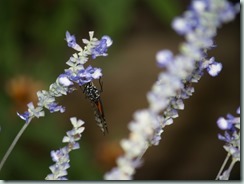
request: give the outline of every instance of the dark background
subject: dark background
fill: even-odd
[[[148,106],[146,99],[146,94],[150,89],[160,70],[155,65],[155,53],[161,49],[171,49],[174,53],[178,53],[178,45],[184,40],[171,29],[170,23],[174,17],[180,15],[189,5],[190,1],[164,0],[39,0],[32,1],[28,0],[0,0],[0,7],[0,108],[0,158],[2,158],[7,149],[24,123],[16,114],[17,111],[23,113],[26,109],[26,104],[31,101],[36,102],[36,91],[43,89],[47,90],[49,86],[67,66],[65,63],[74,51],[68,47],[64,39],[66,29],[76,36],[77,42],[81,43],[82,38],[88,38],[88,31],[93,30],[97,39],[104,35],[110,35],[114,42],[108,52],[110,56],[90,61],[89,64],[103,68],[103,77],[104,91],[102,95],[106,118],[109,128],[109,135],[103,136],[95,122],[92,109],[89,102],[79,90],[69,95],[59,98],[59,102],[67,108],[65,114],[47,112],[44,118],[34,119],[17,144],[7,161],[0,174],[0,178],[6,180],[43,180],[50,172],[48,167],[53,164],[50,157],[50,151],[64,146],[61,141],[66,131],[72,129],[68,118],[75,116],[84,120],[86,129],[80,142],[81,148],[71,153],[71,167],[68,171],[70,180],[101,180],[104,173],[110,170],[114,165],[114,160],[121,152],[118,141],[128,136],[127,124],[132,118],[133,112]],[[205,73],[199,83],[194,85],[195,93],[191,98],[185,101],[185,109],[179,113],[179,118],[175,119],[174,124],[165,128],[160,145],[149,149],[144,156],[144,165],[136,171],[135,180],[213,180],[217,174],[226,155],[222,142],[217,139],[217,134],[222,132],[216,127],[216,121],[220,116],[224,116],[228,113],[235,115],[235,111],[240,104],[240,18],[238,17],[232,22],[223,26],[215,40],[217,47],[209,52],[209,56],[214,56],[216,60],[223,64],[223,69],[219,76],[214,78]],[[236,164],[232,172],[231,179],[240,179],[240,164]]]

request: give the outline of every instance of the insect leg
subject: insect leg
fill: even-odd
[[[100,91],[101,92],[103,92],[103,81],[101,81],[101,76],[99,79]]]

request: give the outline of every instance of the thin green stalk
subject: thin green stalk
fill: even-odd
[[[219,171],[215,179],[215,180],[219,180],[218,179],[224,168],[231,155],[232,154],[228,153]]]
[[[5,154],[2,160],[1,159],[0,168],[0,172],[2,168],[7,159],[15,146],[21,136],[27,127],[30,123],[31,122],[26,122],[28,123],[25,123],[19,132],[16,136],[12,143]]]
[[[232,159],[232,161],[228,169],[228,170],[229,176],[234,166],[237,161],[236,159]]]

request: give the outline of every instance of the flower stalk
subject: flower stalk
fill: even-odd
[[[64,113],[66,108],[60,105],[56,102],[56,98],[65,95],[74,91],[75,89],[75,84],[81,86],[86,83],[90,82],[95,79],[99,79],[102,75],[101,69],[90,66],[86,67],[84,64],[89,60],[89,56],[93,59],[100,56],[107,56],[107,49],[111,46],[113,42],[109,36],[103,36],[100,40],[94,37],[94,32],[92,31],[89,32],[89,40],[83,38],[83,42],[85,45],[84,49],[80,48],[82,47],[76,43],[76,38],[67,31],[66,36],[67,45],[72,48],[79,52],[73,54],[66,63],[70,67],[64,70],[64,73],[60,74],[54,83],[51,84],[48,91],[46,90],[42,90],[37,92],[38,101],[36,108],[32,102],[27,104],[28,110],[21,114],[17,112],[18,116],[25,121],[25,124],[17,135],[13,142],[7,151],[2,160],[0,164],[0,171],[17,142],[34,117],[39,118],[45,116],[44,108],[48,109],[51,113],[58,112]]]
[[[223,147],[227,153],[227,154],[226,158],[219,171],[215,179],[216,180],[228,180],[230,176],[232,170],[235,164],[235,163],[240,161],[240,117],[235,117],[228,113],[226,118],[222,117],[221,117],[217,120],[217,124],[220,129],[225,131],[224,135],[218,134],[218,139],[225,142],[224,146]],[[223,171],[230,157],[232,160],[228,168],[223,173]],[[237,110],[237,114],[240,114],[240,106]]]
[[[25,131],[29,124],[30,123],[25,123],[21,129],[18,133],[10,146],[2,159],[0,163],[0,172],[7,159],[10,154],[15,146],[22,135],[24,131]]]
[[[69,161],[70,163],[69,154],[72,150],[75,150],[80,148],[78,141],[81,139],[81,134],[82,134],[85,128],[82,126],[84,123],[85,122],[81,120],[77,120],[78,119],[74,117],[70,118],[70,120],[73,126],[73,129],[65,133],[68,135],[64,136],[62,143],[67,143],[67,145],[60,149],[55,151],[51,151],[51,154],[52,160],[56,163],[48,168],[51,170],[52,174],[48,174],[46,178],[44,179],[49,180],[67,180],[66,174],[67,175],[68,174],[67,170],[70,166]]]
[[[201,0],[193,0],[189,9],[180,17],[175,18],[172,25],[176,32],[185,37],[186,41],[180,45],[180,53],[174,56],[170,50],[165,50],[159,51],[156,55],[157,65],[164,69],[159,75],[157,80],[153,85],[151,91],[148,92],[147,97],[149,103],[149,107],[145,109],[139,110],[134,113],[134,119],[129,123],[128,127],[130,131],[129,137],[122,140],[120,144],[124,151],[124,155],[120,156],[117,160],[117,167],[115,167],[109,172],[105,173],[104,179],[109,180],[132,180],[136,169],[142,165],[142,156],[151,145],[158,145],[165,126],[172,124],[174,118],[178,117],[178,110],[184,110],[184,105],[183,100],[188,99],[194,92],[193,84],[198,82],[202,76],[205,70],[213,77],[218,75],[222,68],[222,64],[216,61],[214,57],[207,58],[207,51],[215,47],[213,38],[216,36],[217,28],[223,24],[234,19],[239,10],[238,7],[233,5],[227,1],[223,0],[215,0],[211,1]]]

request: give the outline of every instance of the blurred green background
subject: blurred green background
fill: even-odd
[[[155,64],[155,53],[161,49],[170,49],[177,53],[178,46],[182,39],[170,28],[170,23],[174,17],[181,14],[189,5],[190,0],[40,0],[0,0],[0,80],[1,84],[0,97],[0,160],[24,123],[16,114],[17,111],[23,113],[26,109],[26,104],[31,101],[36,101],[36,91],[43,89],[48,89],[49,85],[54,82],[59,74],[67,67],[65,63],[75,51],[68,48],[64,39],[66,30],[75,35],[79,44],[83,38],[88,38],[88,31],[93,30],[97,39],[106,34],[111,36],[114,42],[108,52],[110,56],[93,60],[89,64],[103,68],[103,76],[104,91],[102,95],[106,118],[109,128],[109,135],[103,136],[95,122],[92,109],[88,101],[80,90],[57,100],[67,108],[64,114],[46,112],[45,118],[34,119],[17,144],[7,161],[0,174],[0,178],[6,180],[43,180],[50,172],[48,168],[52,163],[50,156],[50,151],[62,147],[61,140],[67,130],[72,129],[68,118],[75,116],[84,120],[86,128],[80,143],[81,148],[71,153],[71,167],[68,171],[70,180],[101,180],[104,173],[110,170],[114,165],[114,160],[121,152],[119,145],[119,140],[128,136],[127,124],[132,119],[132,115],[135,110],[147,107],[146,94],[157,77],[159,70]],[[145,155],[145,164],[136,172],[135,179],[140,180],[183,180],[187,179],[208,180],[214,179],[225,157],[225,152],[222,147],[223,143],[217,139],[217,135],[220,131],[217,127],[215,122],[219,116],[224,116],[228,113],[235,113],[236,108],[240,105],[240,19],[238,16],[235,21],[223,26],[216,39],[217,48],[208,53],[214,55],[217,61],[223,62],[223,70],[218,77],[213,78],[205,74],[200,83],[195,85],[195,95],[185,102],[185,110],[180,112],[180,116],[172,126],[166,128],[159,146],[150,148]],[[239,165],[236,165],[233,171],[232,179],[240,179]]]

